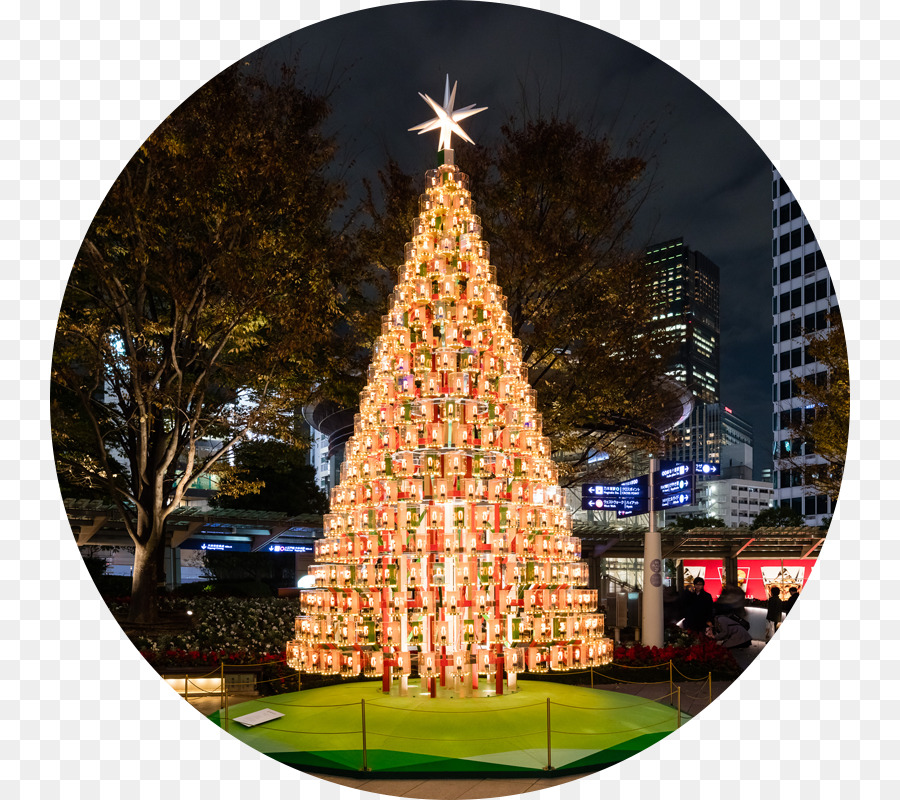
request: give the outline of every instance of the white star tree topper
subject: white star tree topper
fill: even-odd
[[[439,106],[431,97],[420,92],[419,94],[434,111],[437,116],[433,119],[409,129],[411,131],[419,131],[419,135],[440,129],[440,137],[438,150],[451,149],[451,139],[453,132],[469,143],[474,144],[472,140],[459,125],[460,121],[487,109],[487,107],[477,108],[473,104],[461,109],[454,111],[454,105],[457,85],[455,81],[451,93],[448,74],[446,78],[444,101],[443,107]]]

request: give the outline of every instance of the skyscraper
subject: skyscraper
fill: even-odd
[[[824,368],[808,356],[806,336],[827,327],[829,310],[837,305],[832,282],[819,246],[804,214],[784,179],[773,167],[772,199],[773,313],[773,455],[777,505],[791,507],[804,516],[805,522],[811,525],[821,524],[823,518],[834,511],[827,497],[804,485],[801,472],[797,467],[798,460],[816,459],[803,453],[793,431],[804,419],[803,401],[796,396],[795,377],[826,373]]]
[[[674,337],[678,344],[677,353],[668,373],[692,391],[700,403],[714,403],[719,401],[719,267],[702,254],[688,247],[679,238],[651,246],[647,252],[648,263],[655,269],[654,286],[658,297],[657,323]]]
[[[654,283],[658,304],[655,321],[677,341],[677,351],[668,371],[671,376],[686,386],[694,394],[695,404],[689,417],[672,431],[667,449],[667,458],[719,463],[725,460],[742,464],[745,470],[752,470],[753,431],[749,424],[720,402],[719,270],[718,266],[700,252],[690,248],[679,238],[651,246],[647,252],[648,263],[655,269]]]
[[[692,461],[719,463],[724,469],[741,465],[752,472],[753,429],[750,423],[735,414],[731,408],[721,403],[697,403],[688,419],[672,431],[667,457],[681,461]]]

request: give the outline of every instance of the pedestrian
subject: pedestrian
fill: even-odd
[[[785,601],[783,610],[785,614],[790,612],[799,596],[799,590],[797,586],[791,586],[789,589],[789,598]]]
[[[780,589],[776,586],[772,586],[770,590],[770,596],[767,602],[766,629],[766,641],[772,638],[779,627],[781,623],[783,611],[783,604],[780,598]]]
[[[746,621],[742,622],[742,617],[738,617],[737,612],[718,614],[715,619],[716,634],[715,639],[720,642],[728,649],[741,649],[750,648],[752,639],[748,629],[749,625],[745,628]]]
[[[684,600],[684,620],[683,627],[688,630],[702,635],[706,633],[707,627],[713,620],[713,601],[711,595],[705,591],[705,582],[702,576],[694,579],[692,589],[686,592]]]
[[[746,602],[746,596],[744,590],[737,585],[732,583],[726,583],[723,587],[720,595],[716,602],[716,609],[722,613],[738,612],[743,615]]]
[[[664,623],[667,625],[673,625],[683,618],[682,607],[682,598],[680,597],[676,587],[670,585],[664,588],[663,595],[663,603]]]

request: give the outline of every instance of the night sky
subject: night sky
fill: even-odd
[[[436,2],[408,3],[349,14],[305,28],[264,48],[266,59],[297,61],[312,88],[336,87],[330,129],[338,135],[349,190],[358,190],[364,178],[374,179],[389,152],[406,170],[422,174],[435,165],[436,133],[418,136],[406,130],[434,116],[417,94],[420,90],[442,103],[445,74],[459,83],[456,108],[472,104],[489,108],[462,124],[474,141],[485,143],[525,98],[532,110],[557,108],[621,142],[650,125],[655,191],[645,204],[638,225],[636,244],[682,237],[690,248],[701,251],[719,266],[721,283],[721,400],[754,425],[756,474],[771,462],[771,164],[765,155],[734,119],[703,91],[658,59],[619,38],[565,17],[504,5],[441,0]],[[502,285],[502,252],[491,252]],[[453,138],[456,150],[468,145]]]

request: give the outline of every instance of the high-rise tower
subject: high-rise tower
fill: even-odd
[[[691,391],[701,404],[718,402],[720,398],[719,329],[719,267],[700,252],[691,249],[679,238],[654,245],[647,250],[647,261],[655,269],[654,285],[657,302],[656,324],[667,331],[678,344],[677,353],[667,372]]]
[[[773,169],[772,195],[773,317],[773,447],[776,504],[795,509],[809,525],[821,525],[823,517],[834,512],[828,497],[804,485],[802,472],[798,467],[798,461],[815,461],[817,457],[799,452],[803,445],[797,441],[794,431],[802,422],[807,410],[796,393],[795,377],[818,376],[824,381],[826,374],[825,368],[810,357],[807,351],[807,336],[828,327],[828,312],[837,305],[834,288],[820,248],[804,214],[785,180]]]

